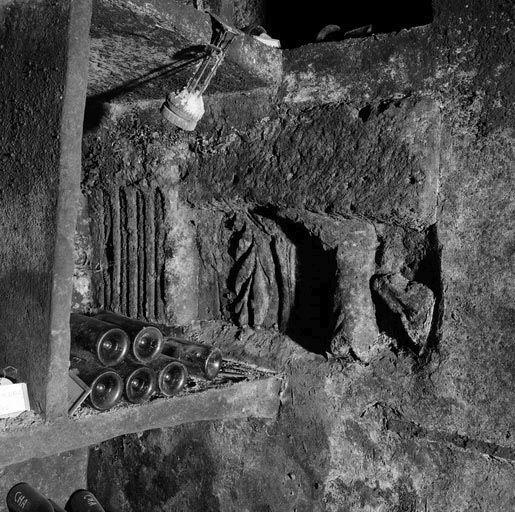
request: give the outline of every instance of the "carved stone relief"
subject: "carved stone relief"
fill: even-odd
[[[374,262],[377,239],[373,226],[362,220],[332,219],[328,216],[288,211],[229,209],[222,213],[205,213],[199,222],[198,238],[201,264],[200,294],[209,296],[214,293],[218,295],[217,303],[207,306],[214,318],[226,318],[243,327],[277,327],[309,350],[322,353],[330,350],[335,355],[347,354],[349,346],[357,357],[367,361],[378,336],[369,282],[375,270]]]
[[[332,299],[331,335],[330,348],[334,355],[345,355],[351,348],[353,355],[366,362],[371,357],[379,334],[375,319],[375,313],[370,290],[370,280],[375,271],[375,257],[378,240],[372,223],[359,219],[336,219],[325,215],[303,214],[305,224],[310,231],[318,236],[325,247],[333,251],[335,263],[333,280],[334,284]]]
[[[428,233],[412,231],[407,234],[401,229],[375,227],[368,221],[286,209],[250,208],[246,205],[211,204],[201,209],[185,205],[179,208],[177,195],[156,186],[140,187],[126,185],[96,192],[89,200],[92,237],[96,248],[89,264],[92,277],[90,298],[95,297],[95,305],[136,317],[183,325],[195,320],[226,320],[242,327],[278,329],[308,350],[319,353],[331,352],[335,356],[351,356],[366,362],[377,352],[379,333],[383,332],[417,354],[423,353],[434,329],[438,303],[437,282],[429,282],[439,263],[428,255]],[[185,267],[189,278],[184,280]]]
[[[295,246],[287,240],[282,232],[267,219],[253,214],[236,220],[233,251],[234,265],[229,277],[228,285],[232,294],[231,307],[234,319],[241,326],[250,325],[254,327],[260,327],[266,324],[267,318],[272,314],[277,324],[283,329],[286,327],[292,305],[295,286]]]
[[[148,320],[165,320],[164,309],[164,296],[165,292],[164,271],[165,260],[164,247],[166,233],[165,218],[165,197],[158,187],[137,187],[129,186],[113,187],[108,190],[98,190],[90,197],[89,206],[94,253],[93,266],[93,286],[95,290],[96,306],[103,307],[136,318],[144,318]]]
[[[248,326],[255,328],[261,327],[286,329],[293,301],[293,294],[295,290],[296,268],[295,246],[285,235],[276,223],[258,214],[241,209],[223,206],[213,211],[200,211],[197,216],[197,240],[200,264],[199,279],[199,315],[201,319],[220,318],[232,321],[243,327]]]
[[[404,347],[419,355],[423,355],[427,350],[429,344],[436,341],[439,319],[443,305],[439,249],[435,226],[419,232],[393,227],[384,228],[380,236],[382,242],[378,252],[377,271],[371,282],[371,286],[376,306],[376,312],[380,330],[386,333]]]

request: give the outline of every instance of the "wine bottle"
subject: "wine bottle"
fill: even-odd
[[[192,374],[204,377],[212,381],[219,373],[222,360],[222,356],[221,351],[217,348],[212,346],[193,343],[186,340],[174,337],[166,337],[164,341],[163,354],[179,361],[185,365]]]
[[[118,327],[95,318],[76,313],[72,313],[70,317],[71,339],[72,348],[75,347],[85,349],[95,354],[99,361],[106,366],[115,366],[122,362],[128,352],[130,341],[128,336],[123,330]]]
[[[188,372],[185,366],[181,363],[165,356],[161,356],[160,359],[149,365],[156,371],[157,377],[157,384],[159,393],[167,397],[173,396],[179,393],[184,387],[188,378]]]
[[[125,397],[129,403],[140,404],[149,401],[152,396],[157,392],[157,377],[156,372],[152,368],[138,364],[134,364],[127,362],[119,366],[118,370],[124,381],[124,385]]]
[[[27,483],[22,482],[13,486],[9,491],[6,498],[6,502],[9,512],[54,512],[52,505],[48,499]]]
[[[68,512],[105,512],[105,510],[100,503],[93,493],[87,490],[80,489],[74,492],[70,497],[68,501],[65,506],[65,510]]]
[[[65,509],[60,506],[53,501],[54,500],[49,499],[50,504],[51,503],[54,512],[66,512]]]
[[[115,371],[110,368],[104,367],[98,363],[93,355],[83,350],[75,349],[72,353],[70,359],[70,365],[80,380],[90,387],[89,401],[94,408],[101,411],[107,410],[113,407],[122,399],[123,393],[123,381],[120,375]]]
[[[163,347],[163,336],[160,330],[156,327],[141,321],[133,319],[114,313],[102,311],[94,317],[98,319],[115,325],[121,328],[128,334],[131,341],[132,349],[132,356],[138,361],[145,364],[155,360],[161,352]]]

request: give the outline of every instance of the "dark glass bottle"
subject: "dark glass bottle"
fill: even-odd
[[[102,321],[96,318],[90,317],[76,313],[72,313],[70,317],[71,341],[72,347],[78,347],[89,351],[93,353],[104,366],[115,366],[123,361],[128,352],[130,343],[129,337],[126,332],[114,325]]]
[[[118,370],[123,378],[124,382],[125,397],[129,403],[140,404],[149,401],[152,396],[157,393],[157,375],[153,368],[128,362],[121,365]]]
[[[174,337],[166,337],[164,343],[163,354],[179,361],[184,364],[193,375],[197,375],[212,380],[217,376],[220,370],[222,359],[221,351],[217,348],[212,346],[193,343],[186,340]]]
[[[53,512],[53,506],[47,498],[28,484],[23,482],[15,485],[9,491],[6,498],[6,502],[9,512]]]
[[[76,490],[70,497],[68,501],[65,506],[65,510],[68,512],[105,512],[105,510],[92,492],[85,490]]]
[[[54,512],[66,512],[64,508],[55,503],[53,500],[49,499],[49,501],[51,504],[53,508]]]
[[[167,397],[173,396],[179,393],[184,387],[188,378],[188,372],[185,366],[181,363],[165,356],[161,356],[159,360],[151,364],[151,366],[156,372],[158,389],[161,394]]]
[[[98,319],[110,323],[119,327],[128,334],[131,341],[132,350],[131,352],[135,359],[140,362],[146,364],[156,359],[161,353],[163,346],[163,336],[160,330],[156,327],[148,324],[144,322],[113,313],[103,311],[94,316]]]
[[[73,350],[70,359],[70,366],[79,379],[83,381],[91,390],[89,397],[89,401],[94,408],[101,411],[108,410],[117,404],[121,399],[123,395],[123,381],[120,375],[115,371],[109,368],[104,367],[97,362],[94,356],[87,351]]]

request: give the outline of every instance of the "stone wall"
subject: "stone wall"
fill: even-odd
[[[89,483],[111,508],[127,511],[154,510],[223,511],[505,511],[515,507],[513,487],[513,284],[513,235],[510,222],[513,217],[513,94],[508,65],[513,23],[508,2],[437,0],[433,4],[434,19],[430,26],[365,40],[309,46],[284,53],[284,77],[280,87],[239,94],[210,96],[207,115],[192,136],[164,126],[155,108],[136,105],[115,109],[85,140],[85,190],[92,206],[99,187],[105,195],[129,186],[162,190],[169,229],[163,242],[163,319],[190,325],[191,319],[203,320],[191,330],[216,329],[227,321],[240,327],[235,342],[249,351],[267,345],[266,363],[287,374],[290,384],[278,422],[245,421],[203,424],[121,438],[93,449],[89,464]],[[93,282],[92,305],[116,305],[116,295],[104,294],[111,277],[107,269]],[[286,336],[305,349],[294,357],[279,357]],[[91,206],[88,213],[98,220],[91,239],[102,239],[105,214]],[[97,249],[92,266],[108,257]],[[173,297],[186,297],[182,312]],[[197,283],[184,295],[184,282]]]

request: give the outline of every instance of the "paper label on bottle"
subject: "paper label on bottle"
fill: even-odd
[[[25,411],[30,410],[30,406],[26,383],[17,383],[15,384],[10,384],[0,385],[0,418],[15,417]]]

